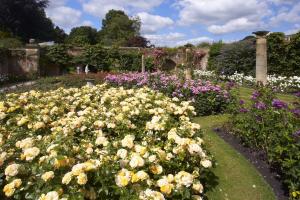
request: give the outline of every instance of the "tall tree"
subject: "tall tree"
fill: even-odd
[[[64,30],[57,26],[56,26],[54,30],[54,35],[55,33],[54,37],[54,41],[57,43],[64,43],[66,38],[67,38],[68,35],[66,34]]]
[[[68,37],[67,38],[67,42],[75,45],[79,45],[94,44],[96,43],[97,31],[97,30],[91,27],[87,26],[79,26],[81,27],[76,27],[72,29]]]
[[[141,23],[139,18],[131,18],[122,11],[118,10],[110,10],[102,21],[102,29],[99,33],[99,41],[104,45],[116,45],[125,46],[127,40],[134,37],[140,35],[140,31]]]
[[[147,39],[141,36],[135,36],[133,37],[128,39],[127,43],[126,41],[126,46],[129,47],[140,47],[145,48],[149,47],[149,43],[150,43]]]
[[[20,37],[24,41],[28,41],[28,39],[33,38],[40,40],[52,40],[54,35],[54,26],[51,20],[47,18],[44,10],[48,4],[48,0],[0,0],[0,30],[3,30],[11,32],[16,36]]]

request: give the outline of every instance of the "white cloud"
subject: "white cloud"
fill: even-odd
[[[285,32],[286,35],[290,35],[295,34],[299,32],[300,32],[300,24],[295,24],[294,28],[286,31]]]
[[[142,25],[141,30],[142,28],[142,33],[147,34],[149,34],[154,33],[160,29],[170,26],[174,24],[174,22],[171,18],[167,17],[163,17],[158,15],[152,15],[148,13],[144,12],[142,12],[137,14],[137,16],[141,19]]]
[[[300,2],[296,3],[291,9],[287,10],[283,10],[280,12],[275,16],[270,19],[270,23],[274,26],[278,25],[283,22],[294,23],[296,23],[300,21]]]
[[[216,24],[225,23],[231,20],[244,17],[244,18],[255,19],[259,19],[269,13],[268,7],[265,1],[255,0],[202,0],[201,1],[197,0],[180,0],[175,4],[181,9],[179,13],[180,20],[178,21],[182,24],[202,24],[211,25]]]
[[[299,0],[270,0],[268,1],[277,5],[284,4],[292,4],[297,2]]]
[[[209,31],[215,34],[224,34],[232,32],[250,30],[260,26],[259,25],[257,22],[249,21],[249,19],[245,18],[240,18],[232,20],[229,21],[223,25],[212,25],[208,27],[208,31]]]
[[[93,22],[89,21],[90,20],[86,20],[82,22],[81,25],[84,26],[93,26]]]
[[[143,36],[148,39],[151,43],[156,45],[157,46],[176,46],[177,42],[178,42],[183,39],[184,39],[185,35],[181,33],[173,32],[175,33],[161,34],[147,34]]]
[[[47,16],[51,18],[55,24],[63,28],[67,31],[69,31],[71,28],[80,24],[82,13],[81,11],[68,7],[64,6],[60,6],[58,7],[53,7],[46,10]]]
[[[221,34],[238,31],[252,29],[253,27],[262,23],[264,17],[268,16],[272,13],[266,0],[261,1],[261,0],[201,0],[178,0],[175,6],[180,9],[179,14],[179,19],[178,23],[181,25],[191,25],[196,24],[208,26],[207,27],[209,31],[217,34]]]
[[[208,37],[196,37],[198,38],[193,38],[185,40],[180,41],[176,43],[176,46],[184,45],[188,43],[196,45],[197,44],[204,42],[209,42],[209,43],[213,42],[213,39]]]
[[[146,11],[160,5],[163,1],[164,0],[112,0],[83,0],[82,6],[84,11],[95,16],[103,18],[108,11],[112,9],[121,10],[128,12],[135,11]]]
[[[167,46],[172,47],[184,45],[188,43],[194,44],[198,44],[202,42],[212,42],[213,40],[212,38],[206,37],[200,37],[188,39],[185,39],[186,35],[182,33],[174,32],[175,33],[161,34],[152,34],[144,35],[147,39],[151,41],[151,43],[156,45],[157,46]]]

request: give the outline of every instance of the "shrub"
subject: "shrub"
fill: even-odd
[[[299,181],[300,173],[300,159],[299,155],[300,149],[300,102],[299,100],[292,105],[286,103],[276,99],[272,90],[267,88],[260,88],[259,90],[254,92],[251,98],[252,102],[250,106],[245,106],[243,100],[237,109],[238,113],[232,118],[233,132],[242,139],[243,143],[253,148],[262,150],[266,153],[268,161],[272,164],[272,166],[282,174],[282,179],[284,183],[289,189],[291,197],[297,199],[300,197],[300,179]]]
[[[55,64],[57,64],[63,67],[65,67],[70,64],[71,60],[71,58],[68,53],[67,50],[68,50],[67,46],[59,44],[60,45],[56,45],[52,46],[46,48],[46,51],[44,55],[45,57],[46,55],[46,59]]]
[[[255,39],[246,39],[248,40],[243,40],[241,41],[223,45],[218,56],[216,56],[215,63],[215,67],[217,72],[222,74],[229,75],[230,75],[237,71],[238,72],[242,72],[248,75],[249,74],[254,74],[256,55],[255,51],[256,53]]]
[[[117,86],[122,86],[130,88],[147,86],[155,90],[161,91],[163,93],[171,97],[176,97],[182,100],[187,101],[191,101],[193,106],[194,106],[198,115],[208,115],[212,114],[225,112],[235,101],[235,97],[229,92],[225,89],[218,85],[214,85],[209,82],[195,81],[182,81],[175,76],[166,75],[166,74],[158,72],[154,73],[134,73],[114,75],[108,75],[105,80],[110,84]]]
[[[19,39],[15,38],[3,38],[1,39],[0,37],[0,47],[9,48],[15,48],[22,47],[23,45],[23,44]]]
[[[212,164],[209,154],[205,151],[199,130],[200,125],[190,122],[190,118],[194,113],[194,108],[187,102],[179,102],[175,99],[167,98],[162,94],[146,88],[125,90],[124,88],[108,88],[105,84],[94,87],[63,89],[45,92],[32,91],[20,94],[7,94],[5,101],[0,102],[0,127],[1,145],[0,168],[2,172],[0,180],[1,198],[20,199],[121,199],[200,199],[204,191],[203,185],[208,189],[210,168]]]

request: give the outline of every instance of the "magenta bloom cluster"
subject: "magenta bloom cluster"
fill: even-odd
[[[114,75],[115,74],[108,75],[105,80],[108,83],[115,86],[134,87],[141,87],[146,86],[152,89],[157,90],[165,94],[170,97],[176,97],[182,100],[188,101],[192,101],[198,113],[203,115],[223,112],[227,107],[233,100],[230,91],[218,85],[215,85],[208,81],[196,80],[182,80],[174,75],[169,75],[165,73],[161,72],[156,72],[152,73],[126,73]]]
[[[160,72],[153,73],[126,73],[114,75],[113,74],[106,76],[105,80],[110,84],[114,84],[120,86],[147,86],[155,90],[172,90],[172,97],[193,97],[197,95],[206,93],[213,92],[225,98],[228,98],[228,91],[222,88],[221,86],[212,84],[211,82],[207,81],[204,82],[200,80],[192,80],[182,81],[174,75],[168,75],[164,73]]]

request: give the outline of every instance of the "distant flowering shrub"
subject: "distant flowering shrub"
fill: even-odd
[[[134,87],[141,87],[146,86],[155,90],[157,90],[171,97],[175,97],[181,100],[187,101],[191,101],[193,106],[194,106],[198,115],[209,115],[215,113],[219,113],[223,112],[227,110],[229,106],[235,102],[235,98],[230,92],[230,90],[225,89],[218,85],[215,85],[208,81],[195,80],[191,80],[183,81],[178,78],[174,75],[168,75],[161,72],[157,72],[153,73],[132,73],[112,75],[108,75],[106,78],[106,82],[112,85],[117,86],[123,86],[131,88]]]
[[[194,109],[189,102],[181,101],[176,98],[171,99],[160,93],[147,88],[133,89],[127,90],[122,87],[118,88],[109,88],[106,84],[89,87],[56,90],[45,92],[32,91],[19,94],[8,94],[5,101],[0,102],[0,168],[1,172],[0,181],[0,199],[64,200],[105,199],[139,199],[143,200],[186,199],[202,199],[209,181],[208,173],[213,164],[209,155],[204,147],[199,125],[191,122],[191,117],[195,114]]]
[[[233,75],[218,75],[213,71],[208,71],[196,70],[195,73],[196,77],[201,79],[210,80],[235,81],[234,82],[241,85],[248,85],[252,86],[255,85],[256,79],[252,76],[247,76],[242,73],[235,72]],[[268,85],[274,89],[275,89],[282,92],[291,91],[296,91],[300,89],[300,76],[295,76],[289,77],[273,75],[268,75],[267,80],[268,78]]]
[[[300,199],[300,156],[300,99],[297,92],[295,96],[296,100],[293,104],[289,105],[287,103],[275,98],[273,91],[267,88],[261,88],[254,92],[251,98],[251,105],[247,106],[242,102],[237,106],[236,113],[232,119],[233,132],[242,139],[245,144],[251,147],[265,151],[269,162],[282,174],[282,179],[284,183],[288,188],[290,192],[291,199]]]

